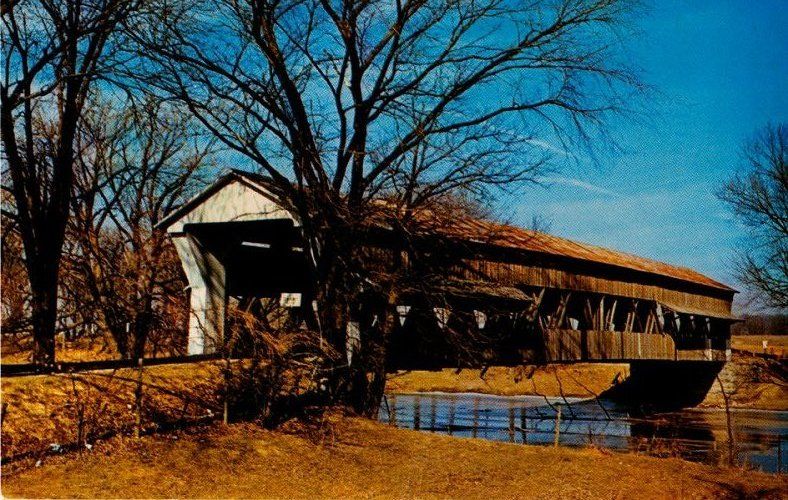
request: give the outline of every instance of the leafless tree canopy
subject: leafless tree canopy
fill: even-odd
[[[371,277],[358,248],[359,230],[382,205],[373,201],[385,196],[388,224],[407,236],[414,233],[413,214],[459,196],[483,197],[494,187],[532,180],[557,148],[586,143],[609,113],[620,111],[629,95],[641,87],[612,49],[631,8],[630,2],[613,0],[509,1],[414,0],[378,1],[286,0],[160,0],[126,22],[126,32],[136,43],[125,72],[157,95],[185,103],[196,118],[239,158],[252,163],[276,182],[282,201],[300,216],[308,245],[322,326],[337,350],[342,350],[352,299]],[[391,307],[398,294],[378,276],[375,282]],[[370,369],[361,358],[355,378],[362,386]]]
[[[569,147],[587,147],[604,134],[604,118],[623,109],[642,87],[614,47],[622,41],[632,3],[626,0],[476,0],[83,0],[64,2],[21,0],[3,4],[5,75],[0,92],[3,143],[12,198],[7,215],[17,224],[28,270],[37,362],[52,363],[60,267],[77,277],[64,283],[62,294],[72,305],[71,322],[90,321],[111,332],[121,352],[138,356],[153,327],[160,296],[173,293],[179,277],[168,269],[172,249],[153,228],[159,218],[188,194],[212,146],[193,141],[195,122],[228,151],[228,161],[251,165],[271,178],[281,203],[297,214],[303,228],[312,287],[304,303],[318,302],[317,316],[307,328],[318,329],[336,353],[345,351],[347,324],[361,324],[361,348],[350,366],[327,366],[333,391],[346,390],[354,407],[368,413],[376,410],[384,386],[387,339],[397,321],[395,308],[403,294],[420,294],[428,311],[446,301],[438,287],[457,250],[441,242],[445,229],[474,212],[498,188],[510,189],[533,180]],[[360,244],[373,226],[395,234],[396,248],[382,259]],[[128,112],[102,105],[103,95],[122,89],[134,98]],[[464,325],[474,320],[457,313],[455,324],[443,325],[446,335],[469,338]],[[462,356],[473,357],[474,350],[452,341]]]
[[[744,247],[740,250],[737,265],[737,272],[740,280],[761,294],[762,302],[767,306],[784,309],[788,308],[788,165],[785,160],[788,150],[788,127],[784,124],[768,125],[744,147],[744,156],[747,166],[747,171],[733,177],[721,189],[719,197],[731,207],[739,221],[749,229],[749,237]]]
[[[89,100],[79,121],[75,138],[74,182],[60,268],[56,330],[69,341],[98,341],[104,350],[126,357],[181,353],[185,347],[185,325],[188,308],[186,285],[175,250],[166,234],[155,226],[162,218],[205,186],[215,144],[198,129],[190,115],[177,107],[151,98],[144,98],[137,102],[104,96],[96,92]],[[30,292],[25,271],[19,226],[12,197],[6,193],[4,197],[3,234],[3,335],[8,342],[13,334],[21,351],[30,341]],[[50,132],[38,131],[37,141],[47,147],[58,137]]]
[[[562,133],[572,126],[581,135],[608,112],[620,108],[620,91],[636,83],[608,49],[612,32],[622,20],[628,6],[618,1],[511,2],[498,0],[474,1],[301,1],[169,0],[154,5],[150,16],[140,16],[131,28],[144,50],[133,71],[165,94],[186,101],[195,115],[227,145],[247,157],[289,191],[293,181],[335,199],[348,194],[350,204],[362,204],[364,199],[382,191],[399,196],[405,203],[417,203],[425,197],[462,187],[477,190],[489,184],[507,184],[530,176],[548,151],[540,139],[573,140],[577,134]]]
[[[14,220],[8,217],[2,216],[1,240],[2,266],[0,270],[0,286],[2,303],[0,312],[2,319],[2,325],[3,335],[7,338],[22,336],[28,333],[30,320],[29,315],[29,288],[26,277],[26,271],[23,256],[21,239]],[[10,205],[6,200],[9,196],[4,194],[3,207]]]

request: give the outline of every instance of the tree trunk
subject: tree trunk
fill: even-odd
[[[361,304],[361,344],[359,352],[354,354],[353,361],[349,367],[349,379],[350,383],[346,402],[357,414],[376,419],[385,392],[387,368],[386,364],[388,343],[396,324],[395,308],[399,296],[393,291],[389,291],[387,299],[382,303],[372,307],[373,311],[362,311],[368,304]],[[376,316],[379,321],[373,321]]]
[[[338,354],[337,358],[330,362],[328,378],[335,404],[343,405],[360,415],[373,417],[377,415],[385,389],[386,375],[386,342],[397,320],[394,314],[397,298],[393,292],[377,299],[373,298],[376,292],[368,293],[369,285],[363,280],[363,270],[369,265],[359,253],[357,243],[362,238],[354,236],[351,228],[346,227],[344,231],[336,230],[322,236],[322,258],[317,266],[317,299],[321,334]],[[347,355],[348,341],[348,324],[351,320],[358,323],[360,332],[360,344],[348,363]],[[376,313],[379,322],[372,321]]]
[[[138,314],[134,322],[133,355],[136,358],[144,358],[145,354],[145,349],[150,332],[153,312],[152,309],[152,297],[148,294],[144,299],[144,304],[141,311]]]
[[[33,259],[29,264],[29,269],[31,292],[31,318],[33,329],[34,344],[33,349],[33,363],[43,368],[55,366],[55,343],[57,312],[58,274],[58,258],[50,255],[48,259]],[[41,262],[45,260],[51,261],[47,263]]]
[[[384,394],[386,381],[386,366],[384,360],[376,360],[372,362],[368,359],[351,363],[349,378],[350,382],[348,391],[344,401],[347,406],[353,409],[355,413],[366,417],[373,418],[377,417],[381,402]]]
[[[116,321],[111,322],[105,322],[110,333],[115,343],[116,348],[120,357],[124,359],[131,359],[131,352],[129,344],[129,336],[126,330],[125,324],[120,324]]]
[[[376,418],[385,392],[387,369],[386,361],[389,343],[398,320],[395,311],[400,295],[393,289],[389,289],[383,309],[378,312],[381,322],[377,328],[370,326],[366,344],[362,340],[362,345],[366,348],[364,360],[366,361],[365,376],[366,388],[357,400],[358,404],[357,411],[363,415],[372,418]]]

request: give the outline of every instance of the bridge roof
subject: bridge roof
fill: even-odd
[[[474,238],[478,235],[491,235],[482,241],[490,245],[534,252],[608,265],[666,277],[735,293],[736,290],[690,268],[670,264],[646,258],[633,254],[584,243],[529,229],[479,219],[467,218],[452,226],[451,232],[458,237]]]
[[[737,290],[689,268],[670,264],[646,258],[633,254],[584,243],[537,231],[506,224],[470,217],[464,217],[438,229],[450,237],[459,238],[497,247],[538,253],[606,265],[668,278],[732,293]],[[196,207],[212,194],[234,180],[253,184],[270,191],[272,180],[261,175],[233,169],[221,177],[204,191],[170,214],[158,226],[167,227]]]

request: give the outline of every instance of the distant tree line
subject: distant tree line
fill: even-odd
[[[742,316],[742,322],[735,323],[731,329],[732,335],[788,335],[788,314],[768,314],[758,315],[746,314]]]

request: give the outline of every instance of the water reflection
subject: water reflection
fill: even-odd
[[[546,398],[535,396],[502,397],[474,394],[423,393],[419,394],[388,394],[380,414],[380,419],[399,427],[515,443],[540,444],[553,444],[557,437],[561,445],[578,446],[592,445],[660,456],[678,456],[703,463],[724,463],[728,458],[728,440],[725,413],[720,410],[691,410],[636,417],[614,402],[576,399]],[[787,470],[783,463],[783,450],[788,433],[788,412],[736,411],[731,413],[736,462],[771,472]],[[556,437],[557,409],[561,407],[561,417]]]

